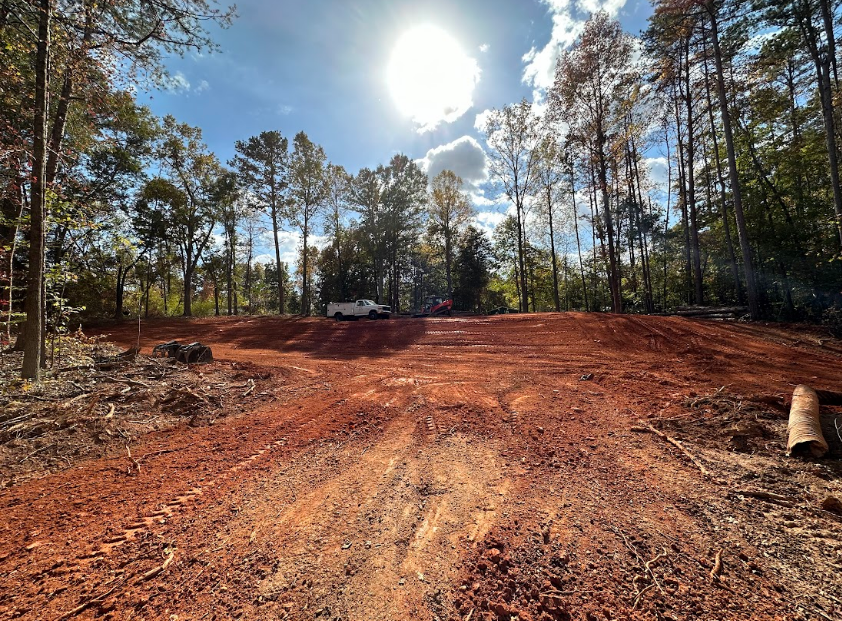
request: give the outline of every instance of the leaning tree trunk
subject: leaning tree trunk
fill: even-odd
[[[711,25],[711,36],[716,67],[717,87],[729,165],[729,173],[740,245],[743,257],[749,312],[752,319],[760,319],[760,310],[752,257],[746,222],[743,210],[741,190],[736,161],[734,141],[725,85],[722,57],[718,36],[718,28],[717,19],[712,2],[708,2],[707,6]]]
[[[40,0],[38,39],[35,70],[36,74],[35,105],[33,136],[33,186],[31,206],[29,263],[26,304],[27,321],[24,335],[24,353],[21,373],[24,378],[39,379],[43,347],[45,305],[44,290],[44,267],[46,200],[46,152],[48,96],[48,75],[50,54],[51,0]]]
[[[704,296],[697,217],[697,208],[695,194],[694,166],[695,148],[693,99],[690,76],[689,38],[685,50],[685,60],[686,102],[687,152],[687,162],[686,173],[688,183],[687,187],[688,211],[690,227],[690,236],[692,259],[693,286],[695,303],[699,305],[704,304]]]
[[[705,44],[704,55],[705,88],[709,122],[714,152],[713,158],[715,162],[717,179],[720,192],[720,212],[730,265],[735,284],[735,289],[738,303],[743,305],[745,296],[743,290],[730,228],[729,217],[727,211],[727,201],[725,184],[719,154],[719,146],[713,114],[713,106],[709,81],[709,72],[707,58],[707,50]]]

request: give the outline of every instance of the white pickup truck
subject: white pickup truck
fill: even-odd
[[[377,304],[371,300],[361,299],[355,302],[339,303],[328,303],[326,313],[327,317],[333,317],[338,321],[345,319],[356,319],[360,317],[367,317],[373,320],[380,318],[389,319],[391,311],[390,306]]]

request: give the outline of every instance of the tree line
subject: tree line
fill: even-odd
[[[521,310],[538,310],[547,305],[530,258],[535,246],[549,250],[553,307],[623,312],[664,312],[681,305],[741,305],[754,319],[818,320],[838,317],[842,278],[842,215],[838,163],[840,124],[836,37],[840,5],[829,0],[754,1],[659,0],[643,36],[636,40],[604,13],[593,14],[574,45],[560,56],[543,111],[526,100],[489,113],[486,126],[492,174],[513,205],[511,269]],[[663,186],[652,179],[653,164],[667,169]],[[564,299],[559,300],[558,270],[562,271]],[[561,230],[562,260],[556,254]]]
[[[123,1],[3,0],[0,4],[0,230],[0,308],[7,340],[19,326],[17,346],[24,349],[24,377],[36,377],[45,359],[45,334],[63,327],[72,312],[114,316],[318,312],[327,302],[368,296],[399,311],[419,308],[428,294],[448,295],[464,310],[666,312],[686,304],[740,305],[754,318],[828,320],[838,315],[842,277],[842,194],[839,177],[840,121],[836,42],[840,6],[828,0],[751,1],[658,0],[646,31],[635,39],[604,13],[593,14],[575,43],[558,60],[553,84],[542,102],[521,101],[488,112],[483,126],[491,192],[499,192],[509,208],[490,234],[479,225],[469,189],[452,170],[430,177],[404,153],[375,168],[349,173],[302,131],[290,138],[272,130],[235,142],[233,159],[224,163],[204,144],[201,131],[171,117],[155,118],[124,85],[133,81],[166,84],[162,55],[215,47],[204,24],[230,25],[234,11],[204,0]],[[295,259],[284,263],[281,249],[296,239]]]

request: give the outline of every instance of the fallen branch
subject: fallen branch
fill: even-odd
[[[662,552],[652,559],[644,564],[648,572],[652,574],[651,567],[657,562],[663,558],[668,558],[668,553],[666,548],[662,548]]]
[[[733,492],[734,494],[774,501],[780,503],[784,503],[788,506],[794,506],[796,501],[792,498],[765,491],[755,490],[738,489]]]
[[[95,378],[102,381],[113,383],[119,383],[128,384],[134,386],[138,386],[146,388],[150,388],[150,385],[146,383],[137,380],[133,380],[128,378],[120,378],[112,376],[106,375],[96,375]]]
[[[650,425],[646,425],[641,428],[657,435],[677,448],[699,469],[704,476],[709,478],[716,483],[721,483],[700,461],[698,458],[691,453],[682,445],[680,441],[666,434]],[[639,427],[637,428],[632,428],[635,430],[642,429]]]
[[[127,444],[126,443],[126,448],[128,456],[128,457],[134,466],[136,467],[138,474],[140,474],[141,470],[141,469],[140,465],[138,461],[132,457],[129,445]],[[131,473],[131,467],[128,472]]]
[[[143,455],[137,458],[138,461],[145,459],[149,457],[175,452],[178,449],[165,449],[162,450],[151,452]]]
[[[721,557],[722,555],[722,551],[721,549],[716,552],[714,561],[714,565],[709,574],[711,578],[712,582],[716,583],[721,582],[722,561]]]
[[[163,564],[148,571],[141,576],[137,582],[142,582],[153,578],[157,576],[166,570],[166,569],[172,561],[174,557],[175,551],[169,553],[169,555],[163,563]]]
[[[55,444],[51,444],[40,448],[30,453],[17,463],[21,464],[28,460],[31,457],[39,453],[55,446]]]
[[[76,615],[82,612],[92,605],[98,603],[100,603],[123,583],[124,578],[121,578],[113,587],[106,592],[87,600],[72,610],[64,614],[58,618],[58,621],[63,621]]]
[[[253,379],[249,379],[248,382],[250,386],[242,395],[242,397],[246,397],[247,396],[255,390],[256,386],[256,384]]]
[[[655,586],[655,584],[653,583],[641,590],[636,597],[633,604],[633,610],[635,610],[636,609],[642,595],[647,591]]]
[[[651,567],[654,563],[668,555],[666,548],[662,548],[663,552],[659,554],[650,561],[644,561],[635,548],[629,541],[621,529],[612,526],[612,531],[616,534],[620,535],[626,546],[635,556],[644,567],[651,577],[653,582],[650,586],[657,586],[661,593],[664,593],[663,589],[657,579]],[[644,576],[636,575],[632,582],[637,590],[637,578],[643,579]],[[635,601],[635,603],[641,594],[648,589],[644,589],[638,593],[638,597]]]

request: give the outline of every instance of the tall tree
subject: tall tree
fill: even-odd
[[[833,28],[839,21],[838,4],[828,0],[789,0],[773,2],[769,0],[755,0],[754,4],[763,10],[765,20],[773,27],[786,29],[798,33],[802,47],[806,50],[812,63],[815,77],[815,87],[819,96],[834,207],[835,222],[840,244],[842,246],[842,187],[839,168],[839,124],[837,106],[839,95],[836,43],[838,36]],[[718,14],[717,5],[711,0],[704,5],[711,16]]]
[[[552,128],[548,128],[547,133],[539,146],[537,181],[539,187],[538,196],[538,202],[542,208],[548,227],[551,256],[553,284],[553,300],[556,313],[561,311],[559,292],[558,264],[556,254],[554,218],[554,211],[564,179],[563,158],[562,152],[559,147],[556,135]]]
[[[233,9],[216,9],[206,0],[128,0],[119,3],[88,0],[71,3],[59,3],[49,0],[34,2],[12,0],[3,7],[12,10],[37,41],[33,49],[35,79],[32,91],[22,94],[23,103],[34,93],[34,121],[31,136],[34,169],[32,173],[33,185],[29,276],[27,286],[27,324],[22,335],[25,340],[22,376],[38,378],[43,349],[45,301],[44,292],[44,225],[47,217],[46,188],[56,179],[71,106],[82,99],[76,94],[86,72],[96,73],[107,80],[117,78],[112,59],[120,57],[131,76],[147,75],[160,82],[166,75],[161,61],[164,54],[181,53],[185,48],[202,49],[213,46],[204,24],[210,20],[225,27],[233,17]],[[52,63],[52,30],[65,49],[64,63]],[[47,106],[47,95],[58,82],[59,95],[55,106]],[[38,24],[34,30],[27,23]]]
[[[454,293],[454,303],[458,308],[471,311],[482,311],[483,295],[490,282],[492,270],[492,255],[493,251],[490,240],[483,232],[472,226],[468,226],[459,239],[454,266],[456,289]]]
[[[172,208],[170,225],[181,254],[184,282],[183,316],[192,316],[193,277],[200,258],[210,239],[213,229],[219,218],[219,202],[224,199],[219,195],[220,181],[224,171],[215,155],[209,152],[201,139],[201,130],[176,121],[171,115],[163,118],[162,139],[157,148],[157,156],[168,179],[167,183],[172,188],[166,190],[167,204]],[[147,193],[160,186],[154,184],[146,188]],[[234,191],[229,183],[228,190]]]
[[[613,312],[621,313],[623,309],[621,293],[620,264],[615,238],[614,216],[609,195],[609,138],[619,120],[617,113],[631,70],[633,46],[630,36],[623,32],[618,22],[610,19],[606,13],[600,12],[591,16],[574,47],[566,52],[558,62],[554,85],[550,92],[550,102],[555,114],[570,121],[572,131],[582,143],[587,145],[595,166],[602,201],[601,212],[608,240],[609,280]]]
[[[713,0],[709,0],[704,6],[709,20],[710,34],[715,64],[717,89],[721,119],[728,157],[730,182],[739,239],[742,252],[749,312],[752,319],[759,319],[761,314],[756,281],[754,273],[754,265],[746,220],[743,209],[742,192],[737,165],[737,160],[726,85],[724,63],[719,38],[719,13],[718,6]]]
[[[35,68],[35,106],[33,128],[33,167],[32,172],[33,184],[30,211],[30,232],[29,263],[26,306],[27,319],[24,335],[24,354],[21,373],[23,377],[38,379],[44,350],[44,318],[46,301],[44,294],[44,244],[46,209],[47,136],[48,90],[52,19],[53,6],[51,0],[40,0],[38,16],[38,38]]]
[[[311,299],[308,269],[309,265],[308,240],[320,210],[323,206],[327,193],[325,178],[326,155],[322,147],[312,142],[304,132],[299,132],[293,140],[294,146],[290,161],[288,215],[290,222],[297,227],[301,234],[303,247],[302,258],[302,297],[301,314],[306,316],[310,315],[310,303]]]
[[[289,183],[289,167],[288,140],[278,131],[267,131],[243,141],[236,141],[235,146],[236,154],[230,163],[236,170],[241,184],[248,193],[247,200],[251,200],[270,217],[272,228],[276,265],[281,266],[281,259],[279,234],[281,221],[286,209],[286,193]],[[283,270],[277,269],[277,288],[279,313],[283,314],[285,308]]]
[[[386,250],[390,279],[389,284],[390,302],[393,314],[400,311],[400,288],[403,270],[407,263],[412,247],[417,241],[421,226],[423,211],[427,198],[428,177],[416,163],[404,154],[397,154],[391,158],[388,166],[377,168],[382,186],[382,202],[385,226]]]
[[[220,252],[216,253],[213,265],[216,278],[220,265],[225,277],[227,310],[228,315],[237,314],[236,280],[235,276],[238,230],[243,210],[237,177],[233,171],[223,171],[215,181],[209,195],[209,199],[216,209],[223,232],[223,246]],[[214,282],[217,306],[218,304],[219,277]]]
[[[343,258],[342,246],[345,235],[344,218],[349,206],[351,187],[351,177],[342,166],[331,163],[327,167],[325,173],[325,206],[326,210],[324,225],[325,233],[332,238],[332,243],[336,264],[336,289],[339,293],[340,301],[345,301],[348,297],[348,277],[349,263],[347,258]]]
[[[539,121],[532,109],[532,104],[524,99],[520,103],[506,106],[500,110],[494,110],[488,115],[484,129],[489,149],[489,170],[492,179],[501,185],[506,195],[515,206],[517,229],[519,296],[522,311],[528,311],[528,291],[525,261],[525,211],[528,198],[534,194],[536,181],[538,154],[538,145],[540,140]]]
[[[352,180],[350,190],[350,202],[353,208],[360,216],[359,226],[364,246],[372,263],[372,271],[374,278],[374,298],[379,303],[384,303],[384,283],[387,252],[387,239],[386,235],[387,221],[383,203],[384,188],[380,169],[374,170],[363,168]]]
[[[432,181],[432,187],[430,195],[428,229],[433,239],[438,241],[444,255],[445,270],[447,283],[447,297],[452,300],[454,295],[452,271],[454,254],[454,246],[464,227],[469,221],[473,214],[473,210],[466,194],[462,189],[464,181],[452,171],[443,169]]]

